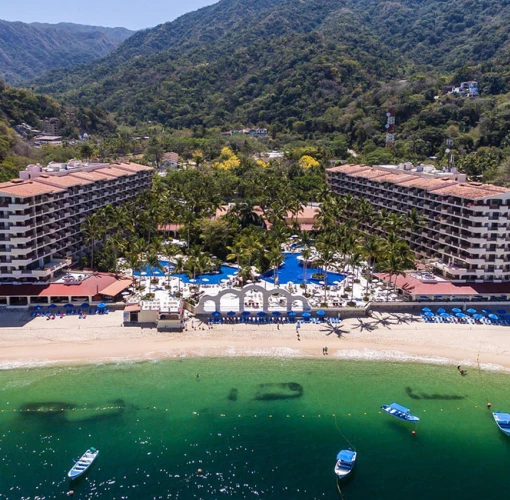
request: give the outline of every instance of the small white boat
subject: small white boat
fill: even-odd
[[[405,421],[415,422],[421,420],[416,416],[411,414],[409,409],[400,405],[396,403],[393,403],[389,405],[384,405],[380,408],[386,413],[399,419]]]
[[[494,412],[493,411],[493,416],[495,421],[499,428],[505,435],[510,436],[510,413]]]
[[[335,473],[339,479],[343,479],[351,473],[357,457],[357,453],[351,450],[341,450],[337,456],[337,461],[334,469]]]
[[[100,451],[92,447],[86,451],[79,460],[76,461],[74,466],[70,470],[68,473],[68,477],[71,479],[79,478],[78,477],[85,473],[92,464],[97,457]]]

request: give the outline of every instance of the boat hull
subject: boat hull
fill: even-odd
[[[340,452],[335,465],[334,471],[336,475],[339,480],[343,479],[347,477],[351,474],[355,464],[357,457],[357,453],[350,450],[345,450]],[[341,459],[344,457],[339,455],[343,453],[346,451],[351,455],[346,459]]]
[[[384,412],[393,417],[403,421],[406,422],[418,422],[420,419],[416,416],[409,413],[404,412],[396,410],[389,405],[383,405],[381,408]]]
[[[510,414],[506,413],[497,412],[493,412],[493,417],[498,427],[506,436],[510,436]]]
[[[75,464],[68,473],[68,478],[72,480],[76,479],[85,474],[97,457],[100,451],[92,448],[85,452],[82,456]]]

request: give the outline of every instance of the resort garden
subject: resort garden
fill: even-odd
[[[197,283],[197,277],[218,272],[225,263],[236,267],[236,278],[232,285],[241,286],[258,280],[261,275],[272,277],[274,283],[278,285],[278,269],[284,262],[288,248],[299,249],[305,278],[299,284],[301,293],[308,296],[307,267],[312,265],[317,271],[309,277],[323,285],[325,303],[329,287],[327,271],[342,273],[349,270],[353,283],[359,283],[362,275],[366,284],[363,293],[367,301],[371,291],[372,276],[376,272],[388,272],[390,281],[415,266],[415,256],[404,239],[404,232],[415,228],[421,224],[418,214],[398,215],[375,209],[367,200],[333,195],[327,187],[323,168],[316,166],[309,168],[297,165],[286,169],[245,160],[234,169],[206,167],[171,172],[165,177],[156,176],[153,191],[143,193],[134,203],[116,206],[107,206],[87,219],[81,228],[89,251],[81,265],[103,271],[131,273],[135,276],[147,276],[150,282],[145,298],[151,299],[152,285],[160,282],[160,276],[166,276],[164,287],[176,296],[181,296],[181,278],[186,276],[191,284]],[[312,230],[302,231],[296,217],[304,206],[311,204],[318,208]],[[191,300],[196,300],[201,292],[200,286],[191,286]],[[177,292],[170,285],[173,276],[180,277]],[[353,284],[343,291],[353,300]],[[168,236],[170,230],[178,240]]]

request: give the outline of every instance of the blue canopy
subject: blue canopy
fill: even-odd
[[[393,403],[389,405],[391,409],[394,409],[405,413],[409,413],[410,411],[411,410],[407,408],[400,405],[396,403]]]
[[[447,311],[443,308],[439,308],[437,311],[438,314],[441,314],[446,312]]]
[[[484,309],[483,308],[482,313],[487,314],[491,314],[492,312],[492,310],[488,309]]]
[[[494,320],[499,320],[499,318],[496,314],[492,314],[492,313],[488,315],[488,318]]]
[[[67,304],[66,305],[65,303],[64,308],[70,308],[74,307],[73,304],[69,303]],[[98,306],[99,308],[99,305]]]
[[[458,313],[462,313],[462,310],[458,308],[454,308],[453,307],[452,312],[457,314]]]
[[[350,450],[341,450],[337,455],[337,460],[340,460],[346,462],[352,462],[355,455],[355,452],[354,452]]]
[[[280,316],[281,314],[281,312],[279,311],[273,311],[272,314],[274,316]]]
[[[263,311],[259,311],[258,313],[257,311],[257,316],[262,317],[267,316],[267,313]]]
[[[457,313],[456,312],[456,317],[461,318],[465,318],[467,315],[461,312]]]
[[[297,313],[294,311],[290,311],[288,314],[289,317],[293,317],[297,316]]]
[[[449,318],[450,316],[450,314],[446,312],[442,312],[440,315],[440,317],[445,318]]]
[[[86,308],[90,307],[89,303],[83,303],[82,305],[81,303],[81,308]]]
[[[434,317],[434,313],[430,311],[428,311],[424,313],[424,316],[427,317]]]
[[[243,316],[248,316],[252,313],[249,311],[244,311],[240,314]]]
[[[327,314],[326,311],[322,310],[317,310],[319,311],[316,311],[317,316],[325,316]]]
[[[222,314],[218,311],[214,311],[212,314],[212,317],[220,317],[221,315]]]
[[[477,313],[477,310],[473,308],[468,308],[466,312],[470,314],[474,314]]]
[[[474,314],[473,317],[475,319],[483,319],[484,317],[483,315],[479,314]]]
[[[103,309],[107,307],[107,305],[103,302],[99,302],[101,303],[98,303],[96,307],[100,309]]]
[[[35,311],[39,311],[43,308],[39,305],[36,305],[34,308]]]
[[[233,311],[229,311],[228,313],[227,311],[227,316],[235,316],[236,314],[237,313]]]
[[[426,307],[425,307],[421,309],[423,310],[421,311],[426,312],[432,312],[430,308]]]
[[[303,318],[307,318],[311,317],[311,313],[307,312],[303,312],[302,315]]]
[[[498,315],[499,314],[504,315],[506,314],[506,310],[503,310],[501,309],[496,311]]]
[[[57,305],[55,304],[51,304],[47,307],[50,309],[54,309],[57,308]]]

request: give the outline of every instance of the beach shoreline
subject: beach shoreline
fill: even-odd
[[[2,313],[5,326],[0,329],[0,370],[51,365],[77,365],[147,361],[169,359],[221,357],[320,358],[332,360],[363,360],[401,362],[417,362],[481,368],[487,370],[510,371],[510,328],[505,326],[425,323],[419,317],[406,314],[376,314],[374,318],[351,318],[335,325],[303,323],[299,329],[300,337],[298,341],[296,324],[215,324],[211,328],[195,319],[188,320],[184,332],[157,332],[156,328],[122,327],[122,311],[115,311],[106,316],[91,316],[82,320],[73,315],[48,321],[44,318],[28,318],[21,312]],[[325,346],[329,349],[327,355],[322,353]]]

